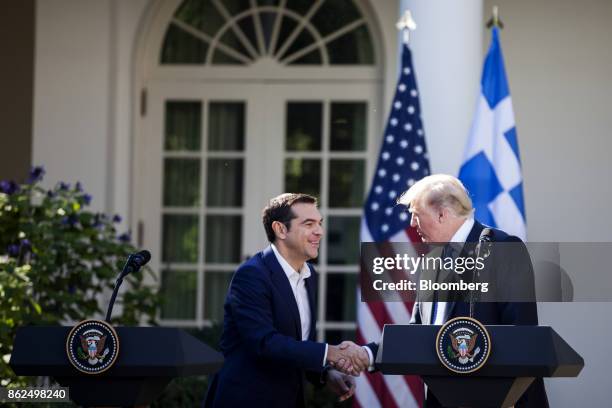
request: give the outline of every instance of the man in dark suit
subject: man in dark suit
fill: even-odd
[[[283,194],[272,199],[263,212],[263,224],[271,245],[242,264],[234,274],[224,303],[224,325],[220,344],[225,360],[222,369],[211,379],[204,407],[283,407],[304,406],[304,382],[306,378],[318,385],[325,383],[343,399],[351,397],[355,387],[353,377],[330,368],[330,364],[340,363],[347,372],[357,374],[367,367],[367,358],[363,358],[366,351],[355,345],[343,348],[315,341],[317,275],[313,267],[305,261],[318,257],[319,243],[323,235],[322,218],[315,198],[304,194]]]
[[[533,282],[533,271],[526,248],[519,238],[511,236],[500,230],[493,230],[490,237],[493,242],[509,244],[498,245],[492,249],[491,260],[495,268],[494,274],[499,288],[516,288],[522,298],[530,302],[467,302],[465,298],[457,299],[449,298],[444,301],[437,301],[437,296],[423,301],[423,294],[418,292],[411,319],[411,324],[431,324],[440,325],[453,318],[460,316],[471,316],[487,325],[537,325],[538,321]],[[425,177],[416,183],[399,198],[398,203],[407,206],[412,216],[410,225],[415,228],[424,242],[437,243],[450,243],[444,248],[447,256],[466,256],[469,251],[473,249],[485,227],[473,218],[473,212],[471,200],[463,184],[455,177],[441,174]],[[549,407],[542,379],[536,379],[517,403],[515,408],[534,407]],[[425,404],[427,408],[441,406],[435,395],[428,391]],[[378,344],[372,342],[365,347],[374,362],[378,348]]]

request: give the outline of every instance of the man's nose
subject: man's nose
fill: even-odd
[[[324,233],[324,228],[320,225],[318,225],[316,229],[315,227],[314,233],[317,235],[323,235]]]
[[[414,216],[410,215],[411,219],[410,222],[410,226],[413,227],[413,228],[417,226],[417,224]]]

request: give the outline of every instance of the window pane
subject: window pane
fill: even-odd
[[[287,8],[295,11],[299,14],[306,14],[307,11],[311,8],[314,3],[312,0],[287,0],[286,5]]]
[[[276,48],[274,51],[276,53],[279,51],[293,31],[297,26],[296,21],[286,15],[282,17],[281,24],[277,41]]]
[[[318,159],[285,159],[285,186],[284,191],[296,193],[299,192],[309,194],[320,198],[320,181],[321,161]]]
[[[161,315],[162,319],[194,319],[195,315],[197,276],[196,271],[179,271],[163,270],[162,275],[161,290],[162,300]]]
[[[332,344],[338,344],[345,340],[349,340],[355,342],[356,340],[356,331],[354,330],[329,329],[325,331],[325,342]]]
[[[361,102],[355,103],[340,103],[336,102],[331,104],[331,112],[330,133],[331,141],[330,150],[335,151],[365,151],[366,131],[366,103]]]
[[[224,314],[223,310],[224,300],[233,274],[229,272],[206,271],[204,275],[205,277],[204,318],[210,320],[217,322],[223,322],[223,318]]]
[[[189,101],[166,101],[165,124],[165,150],[170,151],[182,150],[195,151],[200,151],[200,146],[201,134],[200,130],[201,122],[201,103]]]
[[[269,50],[273,31],[275,22],[277,18],[282,18],[280,14],[269,12],[263,12],[258,14],[261,22],[264,39],[266,50]],[[261,1],[258,3],[261,4]]]
[[[208,148],[212,151],[244,151],[245,116],[245,104],[242,102],[211,102],[209,105]]]
[[[244,46],[242,42],[236,35],[233,30],[229,29],[223,35],[219,41],[222,44],[226,45],[234,51],[240,54],[250,60],[250,55]],[[216,47],[212,62],[216,64],[244,64],[244,62],[238,60],[232,57]]]
[[[328,50],[331,64],[374,64],[374,53],[369,32],[366,26],[363,25],[358,28],[342,36],[328,44]]]
[[[240,19],[237,23],[239,27],[244,35],[249,41],[250,45],[256,50],[258,50],[257,37],[255,26],[255,22],[254,18],[257,18],[255,13],[255,15],[248,15]],[[245,48],[245,52],[249,53],[248,52]],[[248,56],[249,54],[245,54]]]
[[[213,37],[225,22],[225,20],[214,5],[213,5],[211,0],[185,0],[175,14],[175,18],[184,22]]]
[[[205,258],[207,263],[236,263],[240,262],[242,225],[241,221],[242,217],[238,215],[208,215],[206,218],[206,235]]]
[[[299,51],[313,43],[316,40],[312,36],[306,29],[302,29],[302,30],[292,43],[287,50],[279,59],[283,59]]]
[[[197,261],[198,257],[198,216],[194,215],[169,215],[167,214],[163,216],[163,254],[162,258],[163,262],[184,262],[193,263]]]
[[[326,310],[326,320],[331,321],[348,321],[352,322],[356,320],[357,278],[358,274],[336,273],[331,273],[327,272],[327,290],[326,299],[327,303]]]
[[[206,202],[208,206],[242,207],[243,175],[243,159],[208,159],[207,186],[207,193]]]
[[[163,205],[168,206],[198,206],[200,202],[200,159],[182,159],[166,158],[164,161],[164,196]]]
[[[319,32],[323,37],[338,30],[361,17],[360,13],[354,5],[352,0],[326,0],[322,6],[320,7],[311,21]]]
[[[223,0],[222,4],[226,7],[230,14],[234,15],[244,11],[250,8],[251,6],[250,0]]]
[[[220,65],[244,65],[244,62],[227,54],[221,50],[217,48],[214,52],[212,59],[212,63]]]
[[[204,64],[208,47],[206,43],[190,34],[173,24],[170,24],[166,32],[160,58],[162,64]]]
[[[345,208],[352,207],[359,207],[363,206],[364,194],[365,160],[356,160],[334,159],[330,161],[329,196],[329,207],[341,207]]]
[[[318,48],[291,62],[289,65],[308,65],[306,64],[315,65],[322,64],[321,50]]]
[[[330,217],[327,226],[327,241],[328,249],[327,254],[328,260],[328,264],[335,265],[356,265],[359,263],[360,245],[360,217],[339,216]]]
[[[286,151],[321,151],[322,129],[322,103],[318,102],[287,102],[286,131]]]

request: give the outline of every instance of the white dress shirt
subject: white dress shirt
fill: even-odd
[[[449,242],[450,243],[465,243],[466,240],[474,224],[474,218],[469,216],[455,233]],[[436,316],[432,316],[432,325],[441,325],[446,322],[447,302],[437,301]],[[463,246],[453,245],[453,249],[458,256],[461,251]]]
[[[302,339],[303,341],[308,340],[310,333],[311,317],[311,313],[308,296],[305,284],[305,279],[311,276],[311,270],[305,262],[298,273],[285,259],[280,253],[274,244],[271,244],[272,249],[279,263],[288,279],[295,298],[299,313],[301,327]],[[325,365],[328,347],[326,343],[323,365]]]

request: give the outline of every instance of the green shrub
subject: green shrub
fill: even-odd
[[[16,330],[24,325],[57,325],[104,316],[107,304],[99,304],[100,293],[112,290],[115,280],[129,253],[135,252],[128,233],[119,235],[115,227],[121,220],[118,215],[111,217],[87,210],[92,197],[84,191],[79,183],[72,187],[65,183],[59,183],[49,191],[40,185],[44,172],[43,167],[36,167],[31,171],[28,182],[20,185],[10,181],[0,181],[0,355],[5,363],[0,365],[1,386],[11,385],[16,386],[31,383],[32,379],[16,377],[8,365]],[[156,290],[144,284],[144,274],[152,272],[145,267],[142,272],[127,276],[124,285],[131,286],[129,290],[121,289],[116,303],[122,305],[122,314],[113,318],[113,324],[134,325],[141,323],[154,324],[159,302]]]

